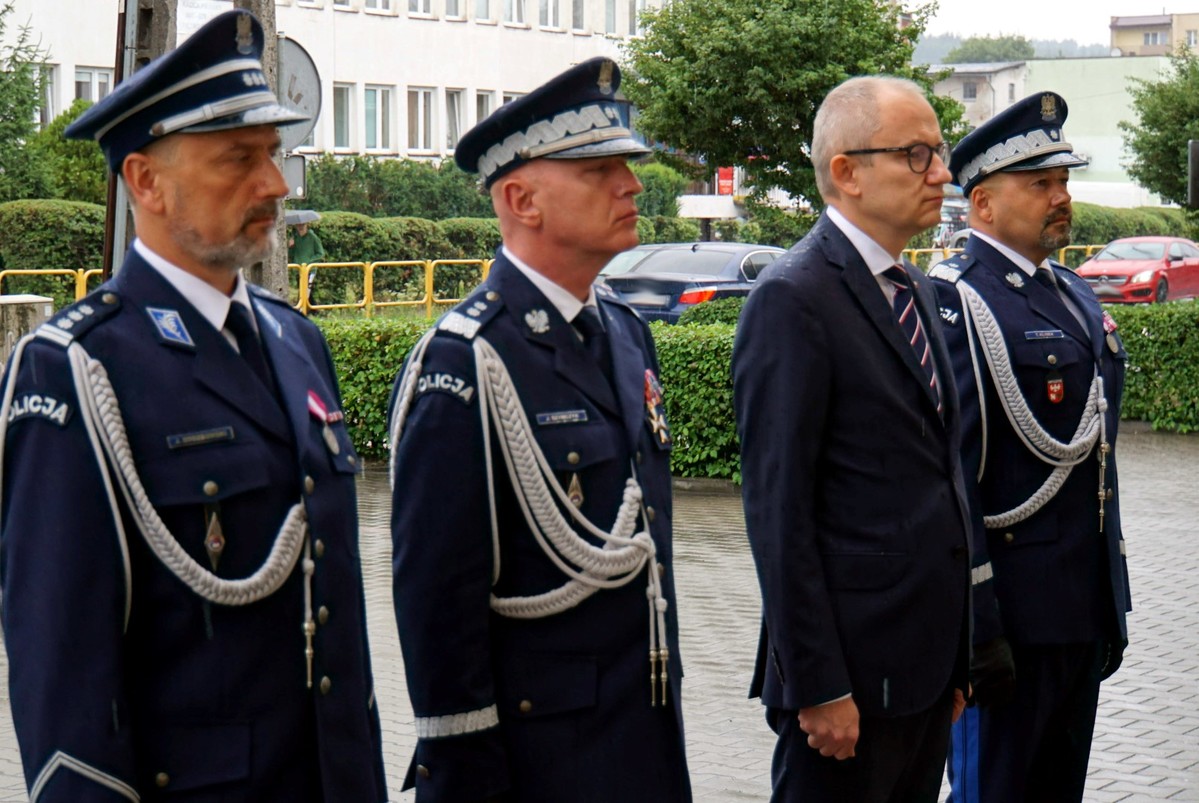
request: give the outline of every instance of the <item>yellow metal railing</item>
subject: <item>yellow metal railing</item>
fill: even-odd
[[[88,292],[87,284],[88,280],[103,273],[100,269],[5,269],[0,272],[0,294],[8,293],[3,283],[5,279],[11,276],[68,276],[73,278],[75,296],[76,300],[83,298]]]
[[[927,248],[905,249],[903,253],[904,258],[913,264],[925,270],[957,253],[962,252],[961,248],[939,248]],[[1078,264],[1089,258],[1096,252],[1102,249],[1104,245],[1071,245],[1061,248],[1056,252],[1055,259],[1063,265],[1068,265],[1069,255],[1081,253],[1082,258]]]
[[[298,300],[295,306],[301,312],[341,309],[361,309],[369,318],[378,310],[392,307],[423,308],[426,317],[432,318],[439,307],[451,306],[460,302],[461,298],[438,294],[435,281],[439,268],[454,266],[473,266],[479,269],[479,282],[485,280],[493,260],[446,259],[442,260],[403,260],[366,263],[334,263],[288,264],[289,271],[298,271],[299,291]],[[314,303],[313,296],[323,301],[325,295],[320,288],[320,274],[327,269],[342,270],[349,269],[362,271],[362,294],[355,302]],[[412,273],[421,273],[420,285],[422,289],[419,297],[399,299],[389,297],[391,291],[385,288],[388,278],[400,273],[400,282],[409,282]]]

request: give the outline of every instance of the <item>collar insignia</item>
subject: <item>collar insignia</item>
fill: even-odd
[[[1007,274],[1005,278],[1008,283],[1015,288],[1022,288],[1024,285],[1024,277],[1019,273],[1014,271]]]
[[[196,347],[178,311],[170,309],[154,308],[147,307],[146,309],[161,337],[169,342]]]
[[[545,310],[539,309],[528,312],[525,316],[525,322],[533,333],[538,334],[543,334],[549,331],[549,322],[548,315]]]

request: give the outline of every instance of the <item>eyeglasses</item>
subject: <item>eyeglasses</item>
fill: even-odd
[[[950,147],[948,143],[942,142],[934,146],[923,143],[918,143],[904,147],[896,147],[861,149],[845,151],[843,155],[864,155],[880,153],[906,153],[909,167],[912,171],[918,174],[923,174],[930,168],[933,155],[936,154],[946,166],[949,161]]]

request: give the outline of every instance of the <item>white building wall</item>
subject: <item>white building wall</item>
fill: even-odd
[[[447,93],[461,92],[460,135],[477,122],[477,93],[490,93],[492,112],[507,95],[524,94],[571,65],[598,55],[618,57],[620,43],[629,36],[635,10],[661,6],[662,0],[490,0],[457,0],[458,14],[453,13],[454,0],[276,0],[276,29],[308,50],[322,79],[322,111],[309,146],[298,149],[309,154],[324,152],[437,159],[450,154]],[[62,113],[74,99],[76,70],[101,67],[110,77],[115,53],[117,13],[123,0],[16,0],[6,39],[11,40],[17,25],[28,23],[53,63],[51,115]],[[342,147],[336,141],[335,87],[343,87],[348,101],[348,138]],[[409,120],[409,91],[430,90],[428,128],[421,118],[424,104],[418,104],[416,118]],[[378,114],[374,126],[368,126],[368,89],[373,99],[390,92],[386,115]],[[540,25],[541,6],[557,2],[557,24]],[[506,20],[523,1],[524,23]],[[572,13],[581,3],[584,20],[576,25]],[[409,141],[410,121],[417,126],[417,141]],[[375,128],[375,147],[368,147],[370,127]],[[105,90],[101,83],[94,89],[93,100]]]

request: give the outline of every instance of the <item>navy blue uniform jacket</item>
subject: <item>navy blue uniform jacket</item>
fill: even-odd
[[[157,511],[183,548],[206,569],[206,510],[218,509],[227,543],[217,574],[224,578],[246,578],[262,565],[287,510],[303,497],[313,538],[312,610],[324,622],[315,631],[314,688],[306,688],[303,582],[299,564],[276,594],[242,607],[210,605],[186,587],[151,551],[120,502],[128,550],[128,569],[62,345],[38,337],[26,350],[19,370],[4,455],[0,576],[13,717],[29,787],[42,780],[40,801],[176,800],[203,801],[382,801],[386,795],[367,644],[357,539],[354,452],[342,422],[332,425],[340,453],[332,454],[306,404],[311,391],[333,412],[340,408],[336,377],[326,345],[316,327],[265,291],[251,290],[263,343],[286,409],[278,403],[227,341],[163,278],[132,251],[117,276],[83,301],[60,312],[48,325],[74,336],[107,370],[124,418],[137,470]],[[152,310],[176,311],[193,345],[164,335],[154,322]]]
[[[865,716],[898,716],[924,711],[940,699],[950,685],[965,689],[969,574],[968,517],[958,454],[958,412],[943,342],[936,331],[931,290],[918,270],[908,269],[944,392],[944,422],[938,415],[928,380],[876,280],[846,236],[824,215],[808,235],[762,273],[741,315],[732,362],[747,528],[763,596],[763,630],[750,693],[769,707],[794,711],[851,694]]]
[[[1056,496],[1024,522],[983,533],[981,516],[1003,513],[1026,501],[1041,485],[1052,470],[1029,451],[1006,418],[981,355],[982,397],[975,378],[960,297],[955,283],[934,277],[945,337],[953,357],[963,413],[963,465],[978,514],[975,547],[990,554],[1003,631],[1009,640],[1026,644],[1071,644],[1106,639],[1118,643],[1127,640],[1125,613],[1131,608],[1119,506],[1115,446],[1127,356],[1118,332],[1106,337],[1103,311],[1086,283],[1062,265],[1054,268],[1060,290],[1072,300],[1085,319],[1085,328],[1043,285],[1030,278],[985,241],[971,237],[963,253],[937,267],[954,269],[980,293],[997,318],[1020,389],[1037,420],[1057,439],[1068,443],[1077,428],[1096,367],[1102,373],[1107,404],[1106,433],[1113,450],[1107,459],[1105,517],[1102,532],[1099,523],[1099,462],[1094,452],[1076,466]],[[986,411],[986,465],[981,482],[975,482],[983,453],[983,404]],[[1051,402],[1047,384],[1051,378],[1062,381],[1062,401]],[[980,623],[975,632],[979,641],[997,634]]]
[[[582,495],[581,512],[605,531],[611,527],[632,467],[640,482],[665,585],[670,676],[667,707],[650,708],[649,627],[645,569],[621,589],[601,590],[572,609],[540,619],[508,619],[490,610],[489,594],[508,597],[552,591],[568,579],[541,551],[519,508],[493,431],[492,453],[500,536],[499,565],[495,566],[474,356],[470,339],[439,331],[425,355],[419,388],[395,453],[393,515],[395,608],[410,696],[418,723],[497,708],[499,726],[419,740],[408,779],[420,803],[474,801],[505,793],[513,803],[608,802],[622,800],[690,801],[682,738],[680,692],[681,678],[671,561],[671,507],[668,433],[654,428],[646,398],[647,374],[657,378],[658,366],[649,329],[631,309],[597,286],[597,295],[611,343],[618,396],[555,307],[501,253],[484,284],[456,308],[480,324],[479,334],[503,357],[537,441],[564,489],[577,474]]]

